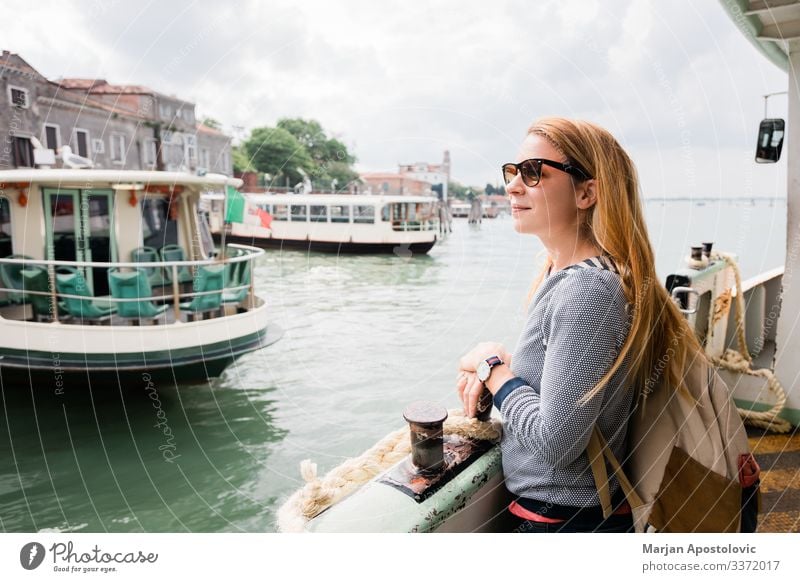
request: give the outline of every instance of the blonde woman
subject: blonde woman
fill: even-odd
[[[610,133],[593,123],[560,118],[543,118],[531,125],[514,162],[502,165],[516,232],[538,236],[547,252],[545,264],[531,287],[527,320],[513,355],[498,343],[481,343],[460,359],[457,389],[468,416],[475,416],[484,386],[493,394],[493,402],[503,418],[502,454],[505,485],[516,500],[508,507],[516,522],[516,531],[545,532],[605,531],[610,532],[632,531],[632,516],[616,478],[610,483],[614,514],[604,520],[585,448],[596,423],[618,459],[624,459],[627,452],[627,423],[633,405],[659,382],[679,386],[684,360],[701,349],[682,316],[657,278],[653,253],[643,216],[636,171],[630,158]]]

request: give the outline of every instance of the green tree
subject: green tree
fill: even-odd
[[[352,167],[357,159],[340,140],[334,137],[329,137],[318,121],[299,118],[281,118],[277,124],[278,128],[286,131],[296,138],[298,142],[305,147],[313,163],[310,173],[311,177],[317,188],[328,189],[333,179],[337,180],[337,187],[342,188],[348,183],[357,178],[358,174]]]
[[[292,185],[303,180],[303,176],[299,169],[308,174],[313,174],[314,168],[314,163],[305,146],[293,135],[285,129],[281,128],[260,127],[253,130],[250,137],[243,143],[244,149],[252,164],[258,171],[270,174],[277,183],[282,183],[287,176]]]
[[[448,197],[454,197],[462,200],[466,200],[466,193],[469,188],[455,181],[450,181],[448,184]]]
[[[256,172],[257,170],[253,165],[249,156],[241,145],[232,147],[232,159],[235,172],[241,173],[244,172]]]

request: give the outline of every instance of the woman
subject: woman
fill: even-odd
[[[538,236],[548,256],[528,295],[528,319],[512,356],[498,343],[481,343],[460,359],[457,389],[467,414],[474,417],[485,385],[503,418],[502,456],[506,486],[516,499],[508,508],[517,521],[516,531],[550,532],[555,531],[632,531],[632,516],[616,478],[610,483],[614,513],[604,520],[586,449],[593,427],[597,425],[618,460],[626,458],[627,421],[635,401],[662,381],[677,387],[686,356],[701,348],[657,276],[641,205],[636,170],[630,158],[609,132],[589,122],[547,117],[532,124],[514,163],[504,164],[503,173],[516,232]]]

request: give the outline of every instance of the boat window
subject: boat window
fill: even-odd
[[[11,225],[10,204],[8,199],[0,196],[0,257],[5,257],[13,254],[12,237]]]
[[[272,213],[273,220],[280,221],[288,221],[288,209],[287,205],[279,204],[281,205],[274,205]]]
[[[319,205],[310,205],[310,221],[315,222],[327,222],[327,206]]]
[[[370,205],[371,206],[354,206],[354,222],[359,223],[374,223],[375,207]]]
[[[346,205],[339,205],[335,206],[330,207],[331,222],[344,223],[350,222],[350,206]]]
[[[143,242],[145,246],[153,247],[157,250],[168,244],[177,244],[177,221],[169,218],[169,205],[167,199],[160,197],[145,198],[142,202],[142,220]]]
[[[210,224],[210,217],[208,212],[199,212],[199,232],[203,249],[205,256],[212,256],[215,248],[209,224]]]
[[[307,221],[308,215],[307,205],[291,205],[291,216],[290,220],[293,222],[302,222]]]
[[[391,209],[390,205],[386,205],[382,207],[381,214],[381,219],[384,221],[390,221]]]

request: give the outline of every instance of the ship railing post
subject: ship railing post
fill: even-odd
[[[171,267],[172,278],[173,296],[173,301],[175,318],[176,322],[180,322],[180,284],[178,278],[178,271],[177,267],[174,263]]]
[[[255,307],[255,288],[254,284],[255,276],[255,254],[251,254],[251,255],[247,260],[249,261],[250,265],[249,271],[250,275],[249,288],[249,308],[252,309]]]
[[[59,322],[57,292],[55,274],[55,265],[48,265],[48,280],[49,284],[52,319],[53,322]]]

